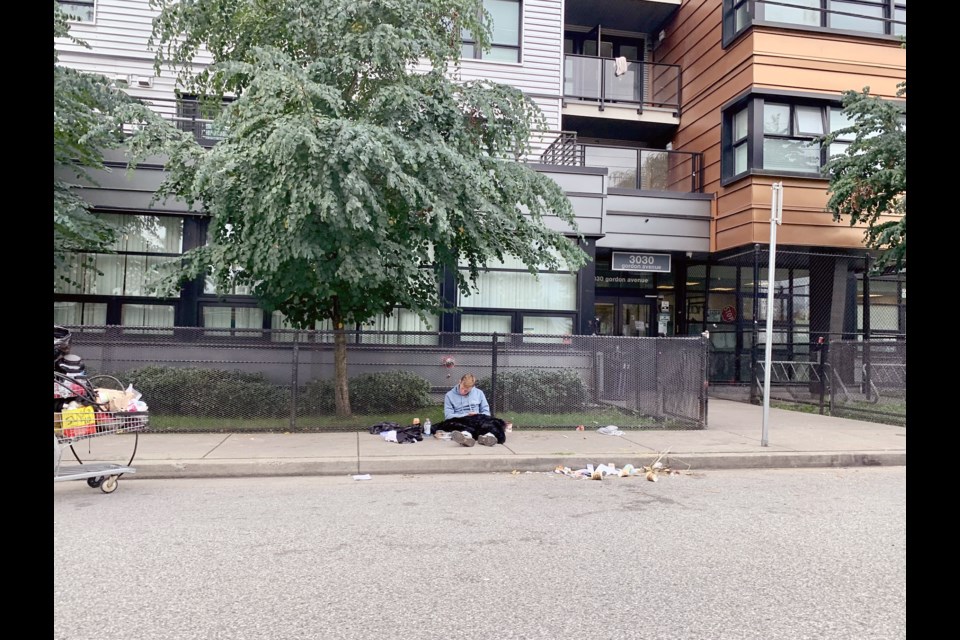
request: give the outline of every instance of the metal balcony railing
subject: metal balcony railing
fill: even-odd
[[[221,138],[214,124],[217,109],[223,107],[214,103],[201,103],[196,100],[181,98],[172,98],[144,97],[134,96],[134,98],[168,121],[181,130],[193,134],[197,140],[202,146],[211,147],[218,142]]]
[[[636,105],[638,112],[651,108],[672,110],[678,117],[681,109],[681,73],[679,65],[620,60],[619,69],[617,59],[567,54],[564,59],[564,97],[597,102],[601,110],[607,104]]]
[[[584,166],[583,146],[576,143],[576,133],[568,131],[561,131],[554,141],[548,146],[541,156],[541,163],[548,164],[566,166]]]
[[[608,168],[609,188],[668,191],[687,193],[700,193],[702,189],[702,153],[621,146],[577,144],[576,132],[561,131],[553,142],[541,156],[541,163],[568,166],[604,167]]]

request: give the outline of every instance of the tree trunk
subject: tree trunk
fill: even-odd
[[[335,347],[334,351],[335,379],[334,387],[335,393],[335,407],[337,417],[348,418],[352,416],[352,412],[350,404],[347,368],[347,337],[341,318],[337,317],[333,319],[335,330]]]

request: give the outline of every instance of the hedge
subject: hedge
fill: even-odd
[[[168,415],[235,418],[252,417],[283,417],[291,415],[291,388],[270,383],[262,374],[202,368],[158,366],[154,365],[124,372],[116,377],[130,384],[141,393],[150,412]],[[405,371],[392,371],[359,375],[349,380],[350,399],[352,411],[362,414],[390,413],[426,407],[433,404],[429,396],[430,385],[424,378]],[[329,415],[335,411],[333,380],[310,380],[298,389],[297,412],[302,415]]]
[[[549,413],[563,413],[582,410],[588,402],[587,387],[574,369],[545,370],[541,369],[518,370],[497,373],[496,398],[498,411]],[[478,388],[485,390],[489,400],[492,387],[490,378],[484,378],[477,381]]]

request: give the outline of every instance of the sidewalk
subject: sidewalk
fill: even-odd
[[[525,430],[516,426],[504,445],[467,447],[431,437],[412,444],[393,444],[367,432],[280,434],[254,433],[222,434],[140,434],[133,466],[136,471],[125,478],[184,478],[286,476],[290,475],[419,474],[470,472],[553,471],[559,464],[577,470],[589,464],[650,465],[661,453],[669,451],[660,461],[674,470],[874,466],[906,465],[906,428],[770,408],[767,447],[761,446],[763,407],[727,400],[709,399],[707,429],[690,431],[625,431],[623,436],[603,435],[595,432]],[[129,458],[132,435],[97,439],[97,451]],[[67,451],[63,460],[66,465],[70,455]]]

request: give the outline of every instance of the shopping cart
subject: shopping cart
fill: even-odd
[[[56,371],[58,360],[69,351],[69,333],[61,327],[54,327],[54,482],[85,479],[91,488],[100,488],[103,493],[111,493],[117,489],[119,477],[136,471],[132,464],[137,449],[139,433],[148,428],[149,421],[147,411],[110,411],[110,404],[102,400],[100,389],[123,392],[125,388],[117,378],[105,375],[89,376],[73,376]],[[116,436],[129,433],[129,437],[117,438],[108,446],[94,447],[93,442],[101,442],[102,436]],[[78,464],[63,464],[64,454],[68,449]],[[128,459],[126,453],[131,445],[132,449]],[[85,461],[80,456],[83,448]]]

